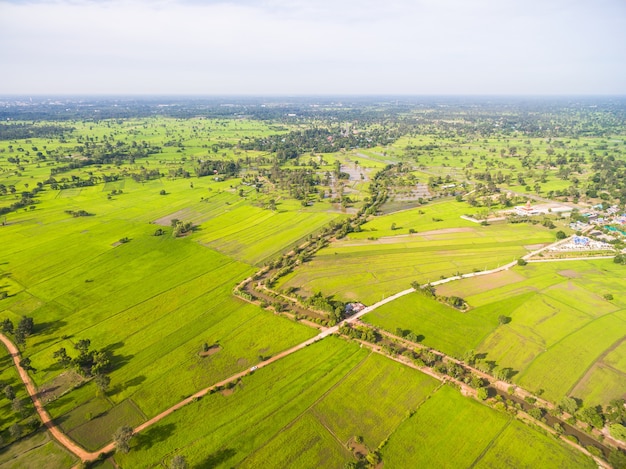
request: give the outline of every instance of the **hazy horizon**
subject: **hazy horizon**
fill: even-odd
[[[25,96],[254,96],[292,97],[299,96],[516,96],[618,96],[626,94],[626,1],[604,0],[593,2],[557,0],[506,2],[494,0],[421,0],[389,0],[382,5],[371,0],[320,0],[315,2],[276,0],[250,1],[150,0],[0,0],[0,95]]]

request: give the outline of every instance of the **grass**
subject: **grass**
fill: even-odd
[[[365,321],[394,333],[399,328],[412,331],[417,335],[422,335],[424,344],[453,356],[461,358],[466,351],[476,348],[498,325],[498,316],[502,311],[498,308],[488,307],[477,308],[464,313],[460,311],[417,293],[412,293],[380,307],[363,317]],[[524,302],[528,296],[510,298],[507,306],[513,307]]]
[[[616,315],[605,316],[592,322],[558,342],[536,358],[518,379],[521,385],[533,390],[544,389],[546,398],[556,401],[568,394],[578,381],[608,347],[612,346],[617,341],[623,339],[626,326],[625,317],[623,313],[620,318]]]
[[[397,364],[377,354],[372,354],[357,368],[352,371],[335,389],[313,408],[312,412],[342,443],[347,444],[348,440],[356,436],[361,436],[365,445],[374,449],[406,418],[408,413],[414,410],[439,383],[433,378]]]
[[[592,459],[569,447],[564,443],[549,437],[519,422],[513,420],[492,443],[485,455],[472,466],[478,468],[509,467],[534,469],[542,467],[579,468],[593,468],[597,466]]]
[[[587,373],[577,384],[569,394],[582,400],[587,407],[602,405],[607,403],[614,399],[624,399],[626,386],[626,373],[617,370],[607,365],[602,361],[595,363]]]
[[[202,388],[314,335],[313,331],[232,297],[232,287],[261,265],[302,240],[328,222],[346,216],[327,200],[316,200],[307,208],[267,184],[258,192],[234,179],[221,182],[212,179],[174,176],[182,168],[192,172],[198,158],[240,159],[245,173],[271,167],[255,157],[268,155],[235,147],[247,138],[285,132],[292,128],[249,120],[149,118],[61,124],[77,128],[65,143],[53,138],[0,143],[0,183],[22,190],[48,178],[55,160],[38,161],[31,146],[67,154],[83,139],[149,142],[162,150],[134,163],[73,169],[57,176],[86,179],[158,168],[163,177],[139,183],[129,177],[93,186],[40,192],[34,208],[9,214],[0,234],[3,251],[0,286],[11,295],[0,302],[0,317],[18,321],[23,314],[35,317],[36,334],[28,338],[25,353],[38,371],[32,376],[40,387],[54,386],[62,370],[51,356],[61,346],[75,356],[74,342],[89,337],[93,349],[106,349],[112,356],[111,389],[105,399],[96,398],[95,384],[90,381],[47,405],[50,412],[74,438],[91,449],[100,446],[120,424],[135,424]],[[490,445],[511,456],[512,465],[542,464],[545,460],[511,447],[514,422],[496,439],[488,438],[507,418],[442,389],[422,404],[435,385],[432,379],[332,337],[241,380],[231,396],[215,393],[187,407],[135,438],[131,454],[116,457],[126,467],[147,467],[167,463],[175,453],[185,454],[193,466],[341,466],[351,458],[342,444],[359,433],[373,449],[391,434],[390,447],[403,467],[417,464],[402,450],[407,427],[430,442],[414,456],[428,465],[450,452],[461,466],[478,450],[489,463]],[[543,386],[547,396],[558,396],[569,388],[591,402],[604,400],[623,387],[624,355],[621,345],[611,352],[604,341],[624,335],[623,270],[599,262],[572,264],[581,277],[566,278],[554,267],[530,265],[496,284],[466,283],[460,291],[473,308],[465,314],[412,294],[369,315],[367,319],[392,331],[399,327],[425,336],[424,343],[459,357],[471,347],[485,352],[501,366],[514,366],[519,373],[515,378],[531,387]],[[414,279],[421,283],[462,272],[494,267],[527,253],[527,245],[553,241],[553,232],[537,226],[497,224],[483,227],[461,219],[459,215],[485,211],[454,201],[446,200],[372,219],[347,239],[333,244],[281,282],[305,294],[320,290],[329,295],[371,303],[407,287]],[[407,136],[388,146],[325,155],[319,174],[331,170],[333,161],[375,169],[404,157],[406,145],[433,145],[433,149],[420,153],[414,175],[423,184],[432,174],[464,179],[463,167],[471,156],[474,171],[496,170],[513,175],[521,169],[520,158],[494,156],[488,152],[513,145],[543,148],[544,140],[509,136],[506,143],[491,138],[476,141],[428,136]],[[23,461],[44,467],[66,467],[53,441],[31,448],[19,446],[23,440],[12,446],[25,454]],[[168,220],[175,217],[196,224],[196,231],[182,239],[172,239]],[[18,396],[26,396],[7,357],[0,357],[0,382],[15,383]],[[6,400],[0,407],[0,432],[18,420]],[[345,182],[351,198],[361,200],[369,183],[355,180]],[[571,185],[549,174],[543,192]],[[198,355],[204,343],[220,345],[220,352],[204,358]],[[540,439],[520,435],[519,440],[552,452]],[[95,215],[73,219],[65,210],[86,210]],[[513,318],[508,326],[498,326],[497,317],[504,312]],[[558,366],[559,384],[551,383],[551,366]],[[264,208],[271,197],[278,203],[275,213]],[[0,207],[13,202],[14,195],[0,196]],[[583,138],[569,146],[573,150],[594,139]],[[152,236],[158,227],[165,228],[165,236]],[[20,156],[19,169],[7,156]],[[603,300],[603,293],[614,293],[614,301]],[[385,208],[402,207],[396,199]],[[117,245],[126,236],[131,242]]]
[[[280,433],[266,445],[242,461],[238,467],[244,468],[277,467],[340,467],[347,462],[353,460],[351,453],[335,439],[315,417],[307,413],[290,426]]]
[[[489,444],[509,423],[510,417],[497,412],[474,401],[463,397],[455,389],[444,386],[420,407],[415,414],[398,427],[381,451],[383,460],[388,467],[424,467],[455,468],[470,467]]]
[[[116,460],[124,467],[150,467],[158,461],[169,458],[175,452],[184,454],[192,466],[229,467],[237,464],[251,454],[263,447],[288,425],[303,414],[347,373],[367,356],[367,351],[339,339],[327,338],[256,372],[251,376],[244,378],[230,396],[214,393],[178,411],[149,429],[135,441],[129,454],[116,456]]]
[[[10,446],[0,451],[0,467],[10,469],[30,469],[34,467],[45,469],[68,469],[76,465],[77,459],[69,453],[50,437],[46,431],[43,429],[14,443]]]
[[[408,295],[385,305],[365,316],[364,320],[392,332],[400,328],[422,335],[424,344],[453,356],[462,357],[465,352],[474,349],[501,368],[511,368],[514,372],[513,381],[534,392],[543,392],[544,397],[555,402],[569,394],[599,404],[607,404],[610,399],[619,397],[624,371],[622,346],[610,350],[626,333],[625,310],[620,309],[622,298],[610,302],[601,297],[601,291],[615,291],[613,284],[623,274],[609,261],[594,260],[539,264],[534,264],[508,272],[505,279],[498,273],[494,284],[490,280],[490,276],[448,283],[440,289],[447,295],[462,296],[470,292],[465,298],[471,306],[478,305],[464,313],[418,294]],[[504,325],[497,325],[500,314],[510,317],[511,323]],[[598,360],[600,368],[585,376]]]
[[[11,358],[6,349],[1,344],[0,349],[0,435],[5,443],[12,440],[8,430],[13,424],[19,424],[22,430],[22,434],[26,434],[28,430],[24,425],[34,412],[33,405],[19,376]],[[6,397],[4,389],[8,386],[12,386],[15,395],[15,399],[19,399],[23,406],[24,411],[23,415],[13,409],[11,400]]]
[[[277,254],[283,246],[290,246],[304,240],[306,235],[318,229],[341,216],[335,213],[317,212],[307,210],[274,212],[254,207],[246,206],[237,208],[221,217],[217,217],[202,225],[202,233],[197,237],[201,242],[235,258],[253,264],[257,264]]]
[[[139,413],[135,405],[130,400],[126,400],[109,409],[104,413],[91,419],[68,432],[68,435],[78,443],[90,451],[95,451],[111,441],[112,436],[118,428],[124,425],[135,427],[144,421],[144,417]],[[78,408],[74,412],[79,411]]]
[[[422,284],[458,274],[493,268],[511,261],[527,253],[526,245],[546,243],[553,240],[553,235],[548,229],[526,225],[507,225],[477,226],[458,228],[458,219],[457,228],[434,231],[375,240],[353,239],[340,240],[319,251],[315,258],[281,280],[279,287],[293,287],[299,289],[301,294],[308,295],[320,290],[327,295],[335,295],[342,300],[357,300],[370,304],[406,288],[415,280]]]

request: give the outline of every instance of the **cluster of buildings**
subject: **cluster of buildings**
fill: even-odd
[[[559,252],[569,251],[567,252],[576,251],[595,251],[606,250],[613,251],[614,247],[610,244],[602,241],[595,240],[585,236],[575,236],[566,242],[553,247],[548,250],[552,251]]]
[[[532,206],[529,200],[525,205],[519,206],[515,206],[513,211],[516,215],[523,216],[531,216],[551,213],[563,215],[568,214],[574,210],[570,207],[554,203],[535,205],[537,206]]]
[[[355,314],[361,311],[366,307],[363,303],[357,302],[353,303],[349,303],[345,305],[345,316],[347,317]]]

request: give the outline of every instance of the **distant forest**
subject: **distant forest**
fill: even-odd
[[[0,97],[0,140],[34,137],[46,137],[58,130],[53,126],[26,125],[27,121],[95,121],[138,117],[161,116],[180,118],[200,117],[213,118],[247,118],[280,121],[288,123],[309,122],[313,119],[400,125],[399,130],[427,132],[429,124],[436,123],[439,129],[446,128],[452,133],[465,134],[469,131],[486,136],[493,134],[519,131],[535,137],[582,136],[601,136],[613,133],[626,123],[626,97],[460,97],[392,97],[275,97],[271,98],[233,97],[190,97],[186,98],[160,97]],[[11,120],[20,121],[20,125],[12,124]]]

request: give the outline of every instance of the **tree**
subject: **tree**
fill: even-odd
[[[371,452],[367,454],[366,459],[370,465],[375,466],[379,464],[380,462],[380,455],[376,452]]]
[[[595,407],[589,407],[582,410],[579,414],[579,418],[584,422],[596,428],[601,429],[604,425],[604,418],[601,412]]]
[[[90,339],[81,339],[74,344],[74,348],[79,351],[81,355],[86,355],[90,346]]]
[[[113,440],[115,444],[117,452],[121,452],[125,454],[130,451],[130,441],[133,436],[133,430],[129,425],[124,425],[115,432],[113,436]]]
[[[170,469],[187,469],[188,465],[185,457],[181,455],[177,455],[172,458],[172,459],[169,465]]]
[[[12,401],[11,407],[14,412],[18,412],[23,418],[25,410],[24,405],[24,404],[22,400],[16,397]]]
[[[555,235],[557,240],[561,240],[567,238],[567,236],[562,230],[558,230]]]
[[[518,267],[519,266],[523,266],[527,265],[527,261],[525,259],[521,258],[519,258],[517,262]]]
[[[22,318],[18,324],[17,329],[17,331],[21,331],[24,335],[26,337],[30,335],[34,332],[34,322],[32,318],[28,317],[22,317]]]
[[[13,400],[15,397],[15,392],[12,386],[11,385],[7,385],[4,389],[4,393],[6,398],[9,400]]]
[[[608,461],[614,469],[626,469],[626,453],[618,449],[616,449],[611,452],[609,456]]]
[[[578,402],[574,399],[570,397],[566,396],[560,401],[560,402],[558,406],[565,412],[569,413],[570,415],[574,415],[578,409]]]
[[[22,359],[21,359],[19,363],[19,366],[25,370],[29,370],[36,371],[31,365],[31,361],[30,358],[26,357]]]
[[[18,423],[14,423],[14,424],[10,426],[9,430],[11,437],[15,439],[15,440],[19,439],[22,433],[21,427]]]
[[[100,374],[105,371],[107,371],[110,365],[110,359],[108,353],[105,351],[95,351],[91,353],[92,361],[90,372],[92,375],[96,375]]]
[[[485,387],[480,387],[477,392],[477,397],[481,400],[486,400],[488,397],[488,389]]]
[[[501,315],[499,315],[498,320],[499,324],[503,325],[511,322],[511,318],[507,316]]]
[[[609,426],[609,429],[611,436],[622,441],[626,442],[626,428],[624,425],[618,424],[613,424]]]
[[[14,334],[14,338],[17,345],[24,345],[25,343],[25,336],[24,332],[19,329],[17,329]]]
[[[62,367],[66,368],[70,365],[72,361],[71,357],[68,356],[65,348],[61,348],[55,352],[54,351],[53,356]]]
[[[2,332],[6,334],[13,334],[14,332],[14,326],[11,320],[7,318],[3,320],[2,325]]]
[[[102,374],[97,374],[94,380],[99,391],[103,393],[103,394],[106,393],[109,388],[111,380],[109,376]]]

